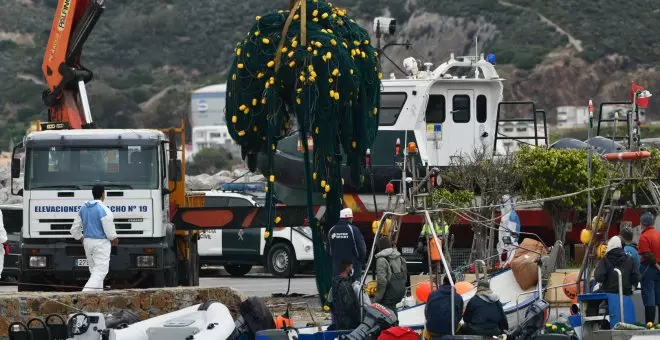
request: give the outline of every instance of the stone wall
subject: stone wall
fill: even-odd
[[[58,314],[66,320],[67,315],[80,311],[99,312],[110,312],[123,309],[128,309],[139,315],[142,320],[174,311],[210,300],[216,300],[226,305],[235,318],[238,311],[238,306],[244,298],[241,293],[231,288],[221,287],[181,287],[179,288],[132,290],[118,290],[99,293],[32,293],[28,294],[14,293],[0,295],[0,339],[7,339],[9,324],[18,321],[25,323],[36,316],[44,319],[49,315]]]

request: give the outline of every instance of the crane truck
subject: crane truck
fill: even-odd
[[[100,129],[92,118],[85,84],[92,80],[92,72],[81,64],[81,49],[105,8],[102,0],[59,0],[42,66],[48,89],[41,95],[48,110],[48,121],[38,124],[40,130],[29,134],[13,149],[11,170],[12,180],[22,178],[22,189],[11,193],[23,197],[19,269],[19,291],[80,289],[79,284],[88,278],[88,265],[82,245],[68,234],[74,218],[84,201],[92,199],[91,188],[98,183],[106,187],[106,204],[112,212],[120,243],[112,249],[109,272],[105,280],[113,288],[188,286],[199,286],[199,262],[198,242],[202,229],[232,229],[261,228],[272,223],[271,212],[258,206],[225,208],[204,206],[204,194],[185,192],[185,138],[185,123],[181,121],[181,127],[159,130],[139,129]],[[287,223],[279,226],[302,226],[307,221],[305,206],[280,207],[277,212]],[[317,219],[322,217],[324,209],[317,209]],[[270,240],[268,248],[279,242]]]
[[[185,194],[185,165],[180,161],[185,155],[185,134],[184,127],[164,130],[98,129],[92,118],[85,84],[92,79],[92,72],[81,65],[81,51],[86,40],[104,10],[103,0],[59,0],[43,62],[42,69],[48,88],[41,97],[48,108],[48,121],[40,124],[40,130],[26,136],[13,150],[11,171],[13,180],[23,174],[23,188],[14,193],[23,197],[23,213],[19,281],[19,291],[58,289],[74,287],[89,276],[87,260],[81,243],[73,239],[69,233],[74,217],[84,201],[92,199],[91,188],[98,183],[106,187],[106,204],[112,212],[120,242],[112,251],[108,281],[113,288],[146,286],[157,287],[199,284],[199,259],[197,251],[197,230],[177,231],[171,220],[175,208],[188,206],[195,198]]]

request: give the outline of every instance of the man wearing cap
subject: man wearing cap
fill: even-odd
[[[657,261],[660,257],[660,237],[654,226],[654,217],[651,213],[647,212],[641,216],[640,221],[643,229],[639,243],[639,251],[641,264],[639,269],[642,276],[641,284],[642,288],[642,298],[645,308],[646,323],[651,322],[655,323],[655,316],[656,312],[655,307],[660,305],[660,274],[658,269],[660,266]]]
[[[357,227],[352,224],[353,213],[349,207],[340,211],[340,219],[335,226],[331,228],[328,234],[329,249],[329,253],[332,260],[333,268],[333,276],[339,275],[341,268],[342,261],[351,261],[353,264],[353,272],[352,279],[356,280],[361,277],[363,264],[366,258],[366,245],[363,236]]]
[[[509,328],[508,321],[503,309],[503,306],[498,296],[491,291],[488,279],[479,279],[477,287],[477,292],[473,298],[469,300],[463,315],[463,319],[465,324],[460,334],[472,335],[493,336],[498,336],[504,333]]]

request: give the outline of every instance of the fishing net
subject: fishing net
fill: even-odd
[[[322,1],[298,1],[291,10],[280,10],[258,17],[246,38],[238,43],[235,49],[235,57],[230,70],[226,100],[226,120],[230,135],[241,146],[242,156],[251,171],[256,170],[258,153],[268,158],[268,193],[266,202],[271,218],[265,237],[269,240],[274,223],[286,223],[283,217],[275,216],[273,198],[274,192],[273,155],[279,141],[296,130],[300,132],[305,159],[308,210],[313,233],[315,268],[320,296],[324,303],[330,287],[331,271],[319,225],[313,218],[312,191],[320,191],[326,201],[326,226],[336,223],[343,204],[341,165],[344,160],[351,170],[351,182],[359,187],[364,179],[366,149],[371,147],[377,133],[379,116],[381,77],[377,52],[371,45],[368,33],[347,16],[345,10]],[[307,136],[313,140],[313,156],[309,160]],[[294,116],[297,122],[297,129],[292,126]]]

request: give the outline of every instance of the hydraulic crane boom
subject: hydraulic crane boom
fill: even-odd
[[[103,0],[59,0],[42,66],[42,70],[48,87],[43,93],[42,98],[49,110],[48,117],[49,124],[55,123],[63,127],[74,129],[89,128],[95,128],[91,114],[85,84],[92,79],[92,72],[80,64],[83,45],[97,22],[104,9]]]

